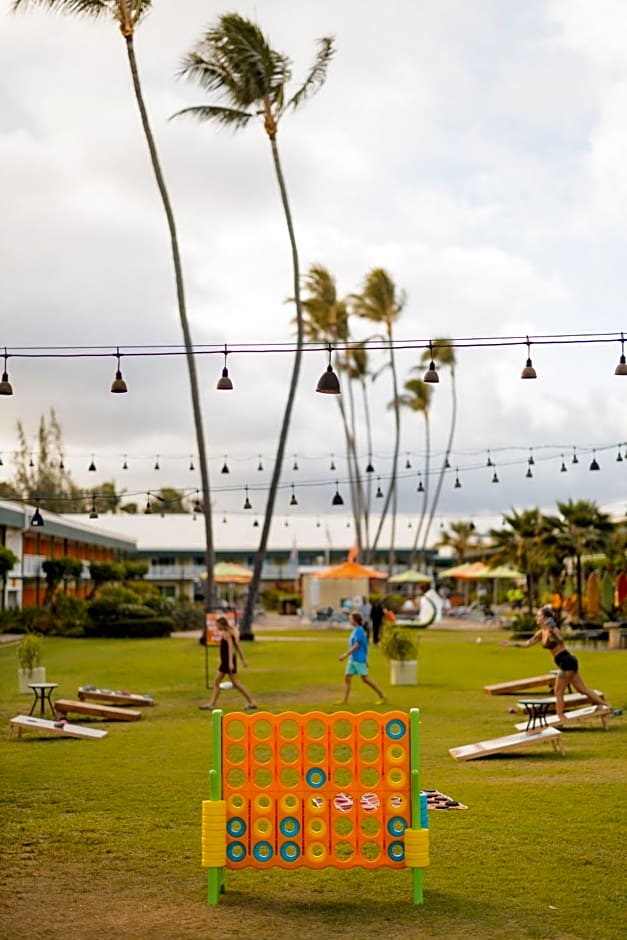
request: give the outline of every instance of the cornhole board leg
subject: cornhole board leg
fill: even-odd
[[[512,749],[516,749],[543,741],[550,741],[554,750],[558,750],[563,755],[564,753],[561,740],[561,732],[555,727],[543,727],[527,732],[522,732],[449,749],[451,756],[457,760],[471,760],[506,751]]]
[[[572,710],[565,713],[565,720],[561,723],[562,727],[576,721],[592,717],[597,717],[601,719],[602,726],[605,730],[609,730],[609,717],[611,713],[609,709],[603,712],[597,712],[597,706],[588,706],[586,707]],[[553,726],[558,725],[559,721],[557,715],[551,715],[546,717],[546,726]],[[515,725],[517,730],[521,731],[525,729],[527,724],[526,722],[520,722]]]
[[[20,732],[24,729],[39,730],[62,736],[87,739],[99,739],[107,735],[108,731],[93,729],[67,723],[59,726],[52,720],[29,716],[19,715],[10,720],[10,726],[18,728]]]
[[[548,686],[552,689],[554,685],[557,673],[553,672],[547,674],[493,684],[484,686],[484,692],[491,695],[501,695],[514,694],[521,691],[538,687]]]

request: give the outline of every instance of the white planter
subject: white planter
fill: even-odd
[[[46,683],[46,668],[39,666],[29,670],[18,669],[18,685],[20,694],[32,694],[32,689],[29,688],[29,683]]]
[[[417,674],[418,664],[417,660],[410,660],[400,661],[390,660],[390,685],[417,685]]]

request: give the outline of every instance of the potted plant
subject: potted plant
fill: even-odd
[[[27,694],[32,691],[29,687],[29,683],[46,682],[46,668],[40,665],[42,640],[40,635],[28,631],[17,646],[18,672],[18,685],[20,694]]]
[[[401,627],[394,623],[388,623],[384,628],[379,645],[383,653],[390,662],[390,685],[417,685],[417,668],[418,640],[411,635],[410,631]]]

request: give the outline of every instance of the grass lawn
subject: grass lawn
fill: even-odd
[[[508,713],[516,697],[491,697],[482,692],[484,684],[544,673],[552,666],[546,651],[498,648],[499,634],[455,633],[430,630],[421,634],[418,687],[389,687],[387,663],[377,649],[370,651],[371,676],[388,691],[391,708],[421,707],[422,786],[439,789],[469,806],[468,811],[430,812],[431,866],[425,873],[425,904],[414,908],[409,871],[245,870],[229,873],[229,888],[216,909],[206,905],[206,876],[200,865],[200,803],[208,797],[208,771],[211,765],[210,715],[196,707],[208,698],[204,686],[204,651],[192,637],[137,641],[45,639],[44,656],[48,680],[58,682],[57,697],[74,698],[81,683],[153,693],[157,702],[137,723],[97,723],[71,716],[71,721],[109,730],[99,742],[41,737],[26,731],[21,739],[2,740],[0,765],[1,841],[0,935],[5,939],[80,940],[96,936],[135,940],[184,940],[208,936],[286,940],[294,938],[485,938],[559,940],[622,940],[626,934],[624,841],[627,718],[613,717],[607,734],[598,720],[563,732],[565,758],[553,752],[548,743],[479,761],[456,763],[447,748],[509,733],[519,717]],[[263,631],[245,649],[251,667],[241,675],[261,707],[270,711],[332,709],[341,692],[343,665],[337,661],[347,642],[345,632],[291,633]],[[602,691],[615,708],[626,709],[625,651],[578,650],[585,682]],[[0,644],[0,717],[6,730],[9,718],[30,709],[30,699],[17,694],[15,645]],[[355,679],[349,708],[356,712],[372,706],[373,694]],[[234,690],[221,694],[223,710],[239,710],[242,700]]]

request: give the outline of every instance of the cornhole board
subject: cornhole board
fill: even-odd
[[[521,691],[538,687],[548,686],[552,689],[554,685],[557,673],[550,673],[542,675],[484,686],[484,692],[490,695],[500,695],[515,694]]]
[[[589,704],[589,700],[587,696],[577,692],[573,693],[568,693],[564,695],[564,704],[566,708],[573,708],[575,707]],[[547,697],[549,700],[548,708],[551,712],[555,710],[555,700],[554,696]],[[527,711],[525,705],[518,701],[517,706],[518,710],[525,712]],[[597,690],[593,690],[600,696],[603,697],[603,693]],[[539,701],[545,701],[544,698],[539,697]]]
[[[53,720],[29,716],[19,715],[10,720],[10,734],[17,727],[19,736],[24,729],[45,731],[52,734],[70,737],[88,739],[99,739],[107,735],[107,731],[83,727],[65,722],[56,722]]]
[[[78,690],[78,698],[82,701],[90,701],[107,703],[124,707],[129,705],[142,706],[150,706],[154,705],[154,701],[151,695],[134,694],[126,691],[115,691],[85,686],[81,686]]]
[[[572,710],[565,712],[565,719],[561,724],[562,727],[578,721],[593,717],[600,718],[604,729],[608,731],[609,725],[610,709],[603,712],[597,712],[597,706],[593,705]],[[557,715],[551,715],[546,717],[546,726],[554,726],[558,724],[558,719]],[[516,729],[521,731],[525,729],[527,724],[526,722],[520,722],[515,725]]]
[[[522,732],[449,749],[449,752],[454,759],[462,761],[475,759],[510,750],[514,750],[544,741],[549,741],[554,749],[563,755],[563,749],[561,741],[561,733],[557,728],[549,727]]]
[[[128,708],[123,708],[90,702],[59,699],[54,702],[55,712],[59,713],[64,716],[69,712],[73,712],[83,715],[109,720],[133,721],[141,719],[141,712]]]

